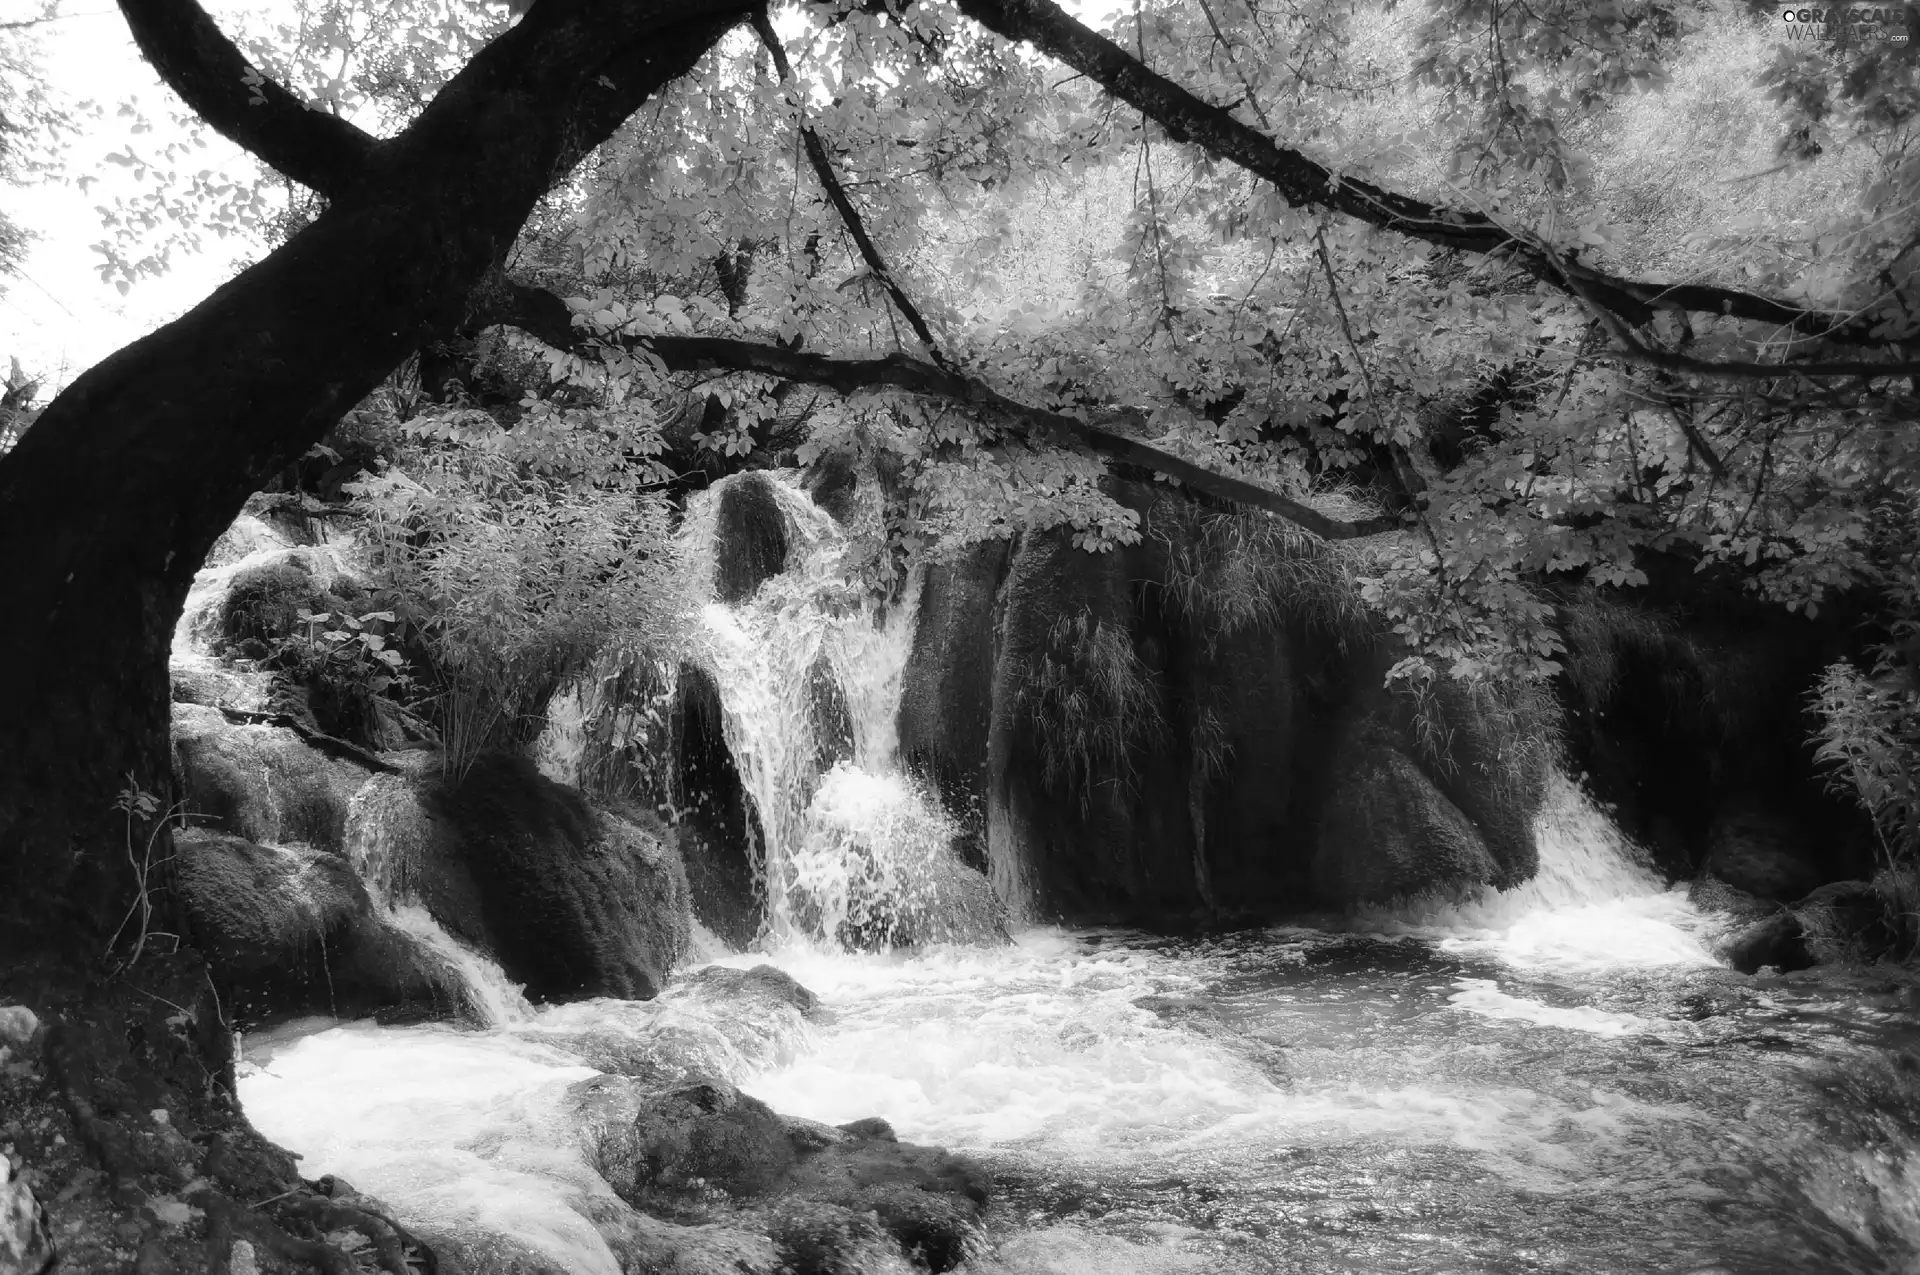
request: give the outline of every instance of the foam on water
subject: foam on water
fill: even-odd
[[[776,942],[837,945],[852,931],[912,907],[917,864],[946,851],[948,828],[939,810],[900,772],[896,723],[905,671],[912,648],[922,576],[915,571],[898,600],[882,601],[848,580],[850,539],[787,475],[759,473],[750,477],[770,486],[790,547],[785,569],[735,604],[710,599],[698,608],[695,652],[719,688],[727,744],[758,818],[762,844],[756,848],[767,901],[767,929]],[[717,510],[731,477],[690,500],[682,547],[701,596],[712,598]],[[818,681],[828,676],[846,708],[852,756],[822,772],[820,758],[837,742],[820,738]]]
[[[1580,788],[1556,769],[1549,774],[1543,806],[1534,826],[1540,864],[1535,877],[1508,891],[1481,890],[1466,896],[1428,897],[1394,906],[1363,909],[1357,923],[1384,933],[1412,935],[1436,940],[1447,950],[1490,954],[1518,968],[1579,972],[1632,967],[1715,965],[1703,939],[1711,924],[1686,899],[1684,890],[1666,887],[1639,847],[1635,846]]]
[[[506,1236],[577,1275],[619,1275],[620,1265],[600,1233],[585,1218],[594,1206],[622,1207],[569,1136],[563,1099],[566,1087],[598,1073],[558,1050],[508,1033],[464,1033],[441,1028],[386,1028],[350,1023],[290,1041],[267,1037],[250,1042],[250,1055],[261,1060],[239,1079],[240,1095],[254,1124],[272,1140],[301,1151],[305,1176],[333,1174],[381,1198],[403,1216],[443,1231]]]
[[[1652,1024],[1643,1017],[1585,1006],[1553,1006],[1535,999],[1514,996],[1500,990],[1494,979],[1461,979],[1454,985],[1459,989],[1447,999],[1458,1008],[1488,1018],[1505,1019],[1608,1036],[1618,1036],[1649,1029]]]

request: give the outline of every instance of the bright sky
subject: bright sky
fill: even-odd
[[[107,355],[186,311],[246,264],[250,245],[206,237],[206,251],[198,256],[175,253],[169,274],[136,282],[125,296],[99,277],[102,256],[91,248],[107,236],[96,209],[119,193],[130,196],[140,189],[127,169],[106,163],[103,157],[131,145],[150,156],[170,140],[169,112],[178,105],[143,62],[112,0],[61,0],[58,18],[36,28],[51,86],[70,100],[99,102],[102,117],[70,145],[64,179],[24,188],[0,186],[0,205],[16,222],[38,233],[21,273],[0,291],[0,380],[6,375],[9,356],[17,357],[25,371],[42,379],[42,400]],[[190,167],[239,170],[240,150],[216,135],[209,135],[209,149],[197,153]],[[202,0],[230,31],[234,14],[272,12],[277,0]],[[42,0],[0,0],[0,23],[37,17]],[[117,110],[122,102],[133,104],[154,126],[154,132],[136,138]],[[1112,6],[1111,0],[1082,0],[1067,6],[1086,20],[1100,22]],[[84,193],[72,181],[85,175],[98,181]]]
[[[102,119],[70,144],[65,179],[23,188],[0,187],[0,204],[15,221],[39,233],[24,264],[22,277],[10,280],[0,298],[0,376],[13,355],[28,373],[46,378],[42,397],[113,351],[189,309],[244,264],[238,254],[248,247],[209,238],[208,251],[200,256],[176,256],[170,274],[136,283],[124,298],[98,275],[102,257],[90,247],[106,237],[96,208],[117,193],[131,194],[138,188],[126,170],[104,162],[103,156],[133,143],[143,152],[156,151],[173,103],[139,55],[112,0],[63,0],[57,20],[36,28],[48,77],[56,90],[74,101],[94,100],[102,107]],[[238,163],[238,148],[215,136],[194,161],[195,167],[220,168]],[[135,139],[116,110],[122,101],[131,102],[155,124],[155,132]],[[38,15],[39,0],[0,0],[0,23]],[[100,181],[84,194],[70,180],[85,174]],[[208,5],[218,14],[231,5]]]

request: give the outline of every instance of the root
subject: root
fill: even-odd
[[[282,1207],[284,1211],[304,1218],[324,1232],[351,1229],[365,1236],[373,1243],[383,1266],[393,1275],[412,1275],[405,1249],[414,1248],[425,1275],[437,1275],[437,1260],[429,1247],[414,1237],[396,1222],[377,1211],[317,1196],[304,1196],[289,1201]]]
[[[325,1275],[362,1275],[351,1253],[333,1243],[299,1239],[260,1213],[209,1190],[195,1197],[193,1202],[207,1213],[208,1275],[230,1275],[232,1246],[241,1238],[266,1251],[295,1262],[311,1265]],[[437,1261],[431,1249],[392,1220],[375,1211],[304,1193],[279,1205],[281,1214],[306,1222],[324,1234],[346,1230],[357,1232],[371,1241],[380,1264],[391,1275],[414,1275],[415,1267],[409,1263],[407,1249],[412,1248],[423,1275],[437,1275]]]
[[[232,1248],[236,1240],[244,1239],[261,1249],[292,1261],[310,1265],[326,1275],[361,1275],[350,1254],[331,1244],[294,1238],[265,1217],[211,1190],[193,1196],[193,1203],[205,1211],[207,1222],[208,1275],[230,1275]]]

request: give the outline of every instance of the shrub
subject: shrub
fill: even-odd
[[[1052,791],[1077,796],[1084,815],[1097,785],[1114,782],[1130,788],[1137,779],[1132,750],[1160,738],[1165,729],[1157,680],[1135,650],[1125,628],[1102,622],[1085,609],[1056,620],[1049,629],[1042,652],[1022,693],[1036,726],[1045,784]]]
[[[347,488],[364,517],[376,578],[422,656],[420,704],[442,735],[444,767],[456,779],[486,750],[519,748],[538,734],[553,693],[614,653],[672,650],[679,583],[666,499],[642,489],[622,461],[625,435],[582,424],[572,431],[526,421],[512,438],[482,414],[457,412],[422,418],[413,439],[381,473]]]

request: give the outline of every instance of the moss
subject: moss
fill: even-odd
[[[1077,798],[1084,815],[1097,786],[1113,782],[1132,788],[1137,780],[1133,751],[1163,738],[1167,727],[1161,707],[1162,692],[1153,673],[1135,650],[1131,636],[1122,627],[1099,620],[1084,608],[1056,619],[1049,628],[1029,682],[1023,691],[1036,730],[1046,786],[1056,793]]]
[[[1330,637],[1342,648],[1370,645],[1376,630],[1353,582],[1365,551],[1315,538],[1282,520],[1259,512],[1218,510],[1187,500],[1158,500],[1147,518],[1149,533],[1164,545],[1165,593],[1185,617],[1192,630],[1211,643],[1250,630],[1272,631],[1295,625]]]
[[[321,593],[308,569],[296,559],[285,559],[238,573],[231,584],[221,616],[218,648],[223,653],[255,659],[267,659],[288,636],[300,629],[298,614],[302,609],[313,611]]]

